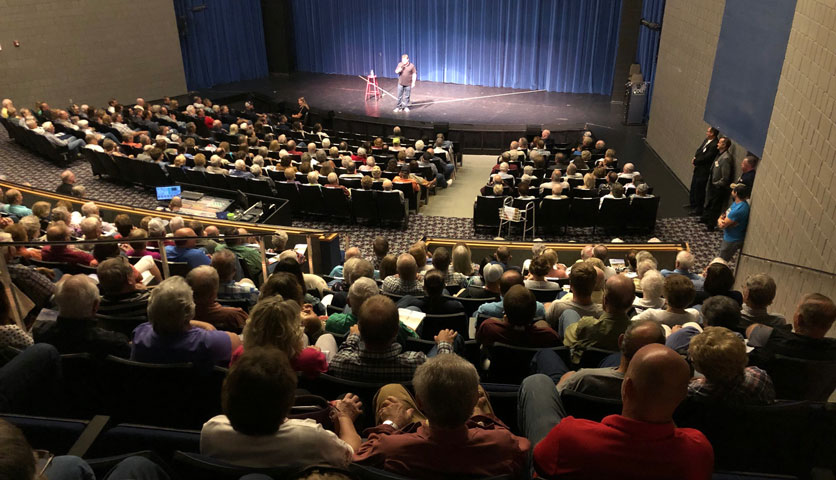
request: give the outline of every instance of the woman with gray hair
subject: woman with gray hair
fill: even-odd
[[[134,330],[131,349],[131,359],[142,362],[157,363],[181,363],[190,362],[204,369],[211,369],[214,365],[228,366],[233,351],[241,345],[241,340],[236,333],[219,331],[207,323],[194,320],[195,307],[192,290],[184,278],[175,275],[163,281],[151,292],[147,310],[149,322],[143,323]]]
[[[664,307],[666,302],[662,296],[665,279],[662,274],[655,270],[648,270],[643,276],[640,281],[642,297],[636,297],[633,305],[636,310],[637,315],[649,309],[660,309]]]

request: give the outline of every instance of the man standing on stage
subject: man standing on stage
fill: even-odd
[[[417,76],[417,71],[413,63],[411,63],[407,54],[403,54],[402,59],[394,72],[399,75],[398,85],[397,104],[393,112],[404,111],[409,113],[410,96],[412,87],[414,89]]]

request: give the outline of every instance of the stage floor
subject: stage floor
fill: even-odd
[[[281,100],[294,102],[300,96],[304,96],[313,110],[363,115],[379,118],[400,118],[418,121],[437,121],[461,124],[496,125],[521,124],[544,124],[551,128],[575,128],[586,123],[593,123],[613,128],[620,123],[623,113],[621,103],[611,103],[609,96],[586,94],[572,94],[541,91],[475,86],[433,82],[418,82],[411,95],[412,106],[409,113],[394,113],[397,91],[397,79],[378,78],[379,86],[389,94],[384,93],[382,99],[364,101],[366,81],[358,76],[336,75],[299,72],[286,76],[277,76],[222,85],[201,92],[211,97],[250,91],[257,92]]]
[[[386,95],[380,100],[364,101],[366,81],[358,76],[336,75],[299,72],[285,76],[276,76],[221,85],[197,92],[201,95],[215,98],[249,92],[255,92],[272,98],[276,101],[294,104],[298,96],[304,96],[314,111],[333,111],[338,115],[343,114],[374,117],[389,120],[394,125],[403,120],[484,126],[493,129],[497,126],[508,126],[508,130],[518,130],[520,125],[537,124],[553,130],[584,128],[586,125],[616,151],[621,164],[632,162],[658,195],[663,197],[659,212],[660,218],[685,216],[682,205],[688,202],[688,190],[644,141],[645,126],[623,126],[623,104],[611,102],[609,95],[573,94],[428,82],[418,82],[412,94],[413,107],[409,113],[394,113],[395,100]],[[380,87],[396,95],[396,79],[379,79]],[[703,132],[696,132],[697,139]]]

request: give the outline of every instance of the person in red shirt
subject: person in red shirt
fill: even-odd
[[[491,345],[497,342],[523,347],[532,347],[547,348],[561,345],[560,336],[552,328],[535,326],[533,322],[536,312],[536,299],[531,291],[521,285],[513,285],[503,297],[504,319],[491,318],[483,321],[476,333],[476,339],[482,345]]]
[[[75,264],[90,265],[94,258],[91,254],[76,249],[68,245],[53,245],[43,247],[42,252],[42,260],[50,262],[58,262]],[[47,241],[70,241],[70,229],[62,222],[57,222],[48,228],[46,233]]]
[[[600,423],[570,416],[566,417],[553,381],[545,375],[534,375],[524,380],[519,394],[520,423],[526,436],[534,443],[533,463],[537,474],[546,478],[555,477],[581,479],[615,478],[624,479],[681,479],[706,480],[712,477],[714,458],[712,446],[702,433],[695,429],[675,427],[672,418],[673,412],[686,397],[691,374],[687,362],[673,350],[660,344],[649,344],[638,350],[629,365],[621,389],[623,406],[621,415],[606,416]]]
[[[413,378],[415,399],[399,384],[386,385],[377,393],[374,409],[377,426],[366,430],[363,435],[369,439],[355,452],[353,461],[417,479],[456,478],[469,476],[482,477],[509,475],[520,478],[528,476],[527,464],[531,443],[525,438],[516,436],[496,417],[484,391],[480,389],[478,373],[471,363],[455,354],[435,356],[418,367]]]

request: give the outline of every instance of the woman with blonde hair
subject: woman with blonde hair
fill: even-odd
[[[455,245],[452,251],[452,260],[450,268],[455,272],[460,273],[469,277],[478,271],[478,265],[473,264],[472,259],[471,252],[468,246],[464,243],[460,242]]]
[[[304,96],[297,99],[299,110],[297,113],[291,115],[292,118],[299,121],[303,123],[306,121],[310,108]]]
[[[232,353],[230,365],[234,364],[246,349],[261,347],[271,347],[279,349],[287,355],[294,370],[301,372],[306,376],[313,377],[328,370],[328,360],[336,351],[336,343],[332,335],[328,334],[321,336],[317,346],[307,346],[307,340],[299,320],[300,308],[296,301],[283,299],[280,294],[261,299],[252,309],[242,334],[243,344]]]

